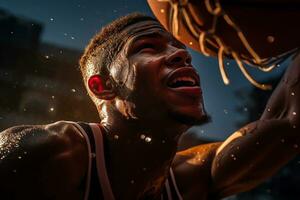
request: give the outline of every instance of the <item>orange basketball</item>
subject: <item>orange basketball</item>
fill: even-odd
[[[279,63],[299,49],[300,45],[300,26],[297,24],[300,19],[300,0],[197,0],[148,0],[149,5],[157,18],[167,30],[168,30],[179,40],[191,48],[207,56],[218,56],[220,69],[224,81],[227,85],[229,82],[223,63],[223,57],[232,58],[236,60],[239,67],[248,80],[256,86],[262,89],[268,89],[269,86],[257,83],[248,73],[243,63],[256,67],[264,71],[270,71]]]

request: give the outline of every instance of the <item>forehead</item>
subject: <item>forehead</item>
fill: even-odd
[[[149,21],[144,21],[133,24],[129,26],[125,29],[122,32],[126,34],[128,37],[125,43],[125,46],[129,46],[133,43],[138,40],[146,37],[150,37],[155,38],[155,37],[162,38],[169,40],[175,41],[182,44],[183,47],[184,45],[175,38],[167,31],[163,28],[161,24],[155,21],[147,20]]]

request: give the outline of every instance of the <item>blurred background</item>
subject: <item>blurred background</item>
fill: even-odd
[[[116,18],[127,14],[136,11],[152,15],[146,1],[138,1],[122,0],[114,1],[92,0],[87,1],[81,0],[54,0],[50,1],[30,0],[23,1],[15,0],[0,0],[0,131],[12,126],[23,124],[43,124],[61,120],[65,120],[95,122],[99,121],[96,109],[88,97],[82,81],[79,69],[78,60],[86,45],[94,34],[104,25]],[[229,60],[225,62],[231,81],[230,86],[225,86],[222,81],[218,69],[217,59],[205,57],[189,49],[193,57],[193,63],[200,75],[206,109],[212,118],[212,122],[204,126],[191,128],[183,137],[179,148],[183,149],[198,144],[223,140],[240,127],[259,118],[270,95],[270,91],[262,91],[254,88],[242,75],[234,62]],[[254,190],[231,197],[226,199],[241,199],[245,200],[260,199],[264,200],[279,199],[299,199],[300,191],[300,159],[298,156],[272,178]],[[251,74],[260,82],[271,83],[275,87],[286,67],[290,62],[289,60],[279,66],[271,73],[258,72],[254,69],[249,69]]]

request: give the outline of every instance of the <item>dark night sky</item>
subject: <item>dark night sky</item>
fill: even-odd
[[[101,26],[106,24],[118,17],[134,11],[152,14],[145,0],[117,0],[113,1],[93,0],[86,1],[82,0],[54,0],[50,1],[34,0],[0,0],[0,8],[4,9],[17,16],[24,17],[38,21],[44,25],[44,30],[42,40],[46,42],[53,43],[63,46],[79,49],[83,49],[93,35],[99,30]],[[237,129],[235,123],[244,116],[236,113],[236,107],[239,103],[234,93],[237,89],[244,88],[246,89],[252,87],[239,72],[234,62],[228,62],[228,66],[232,84],[228,86],[224,86],[218,71],[217,59],[213,58],[207,58],[191,50],[194,65],[200,73],[206,107],[208,113],[212,116],[213,122],[202,127],[197,127],[197,131],[202,135],[206,137],[223,138]],[[264,80],[277,74],[285,68],[283,67],[275,72],[268,74],[252,72],[258,80]],[[246,108],[248,105],[241,105]]]

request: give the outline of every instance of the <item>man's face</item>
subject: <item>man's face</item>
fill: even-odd
[[[130,36],[123,49],[117,57],[117,67],[112,66],[111,72],[114,78],[125,80],[126,87],[129,91],[127,101],[131,102],[134,106],[134,113],[138,118],[155,119],[160,119],[164,117],[170,117],[182,123],[189,124],[196,124],[201,123],[203,119],[207,118],[204,110],[199,77],[195,70],[191,64],[191,56],[187,51],[185,46],[177,40],[170,34],[163,29],[157,22],[151,21],[145,21],[134,24],[124,30],[128,32]],[[122,64],[126,66],[121,67]]]

